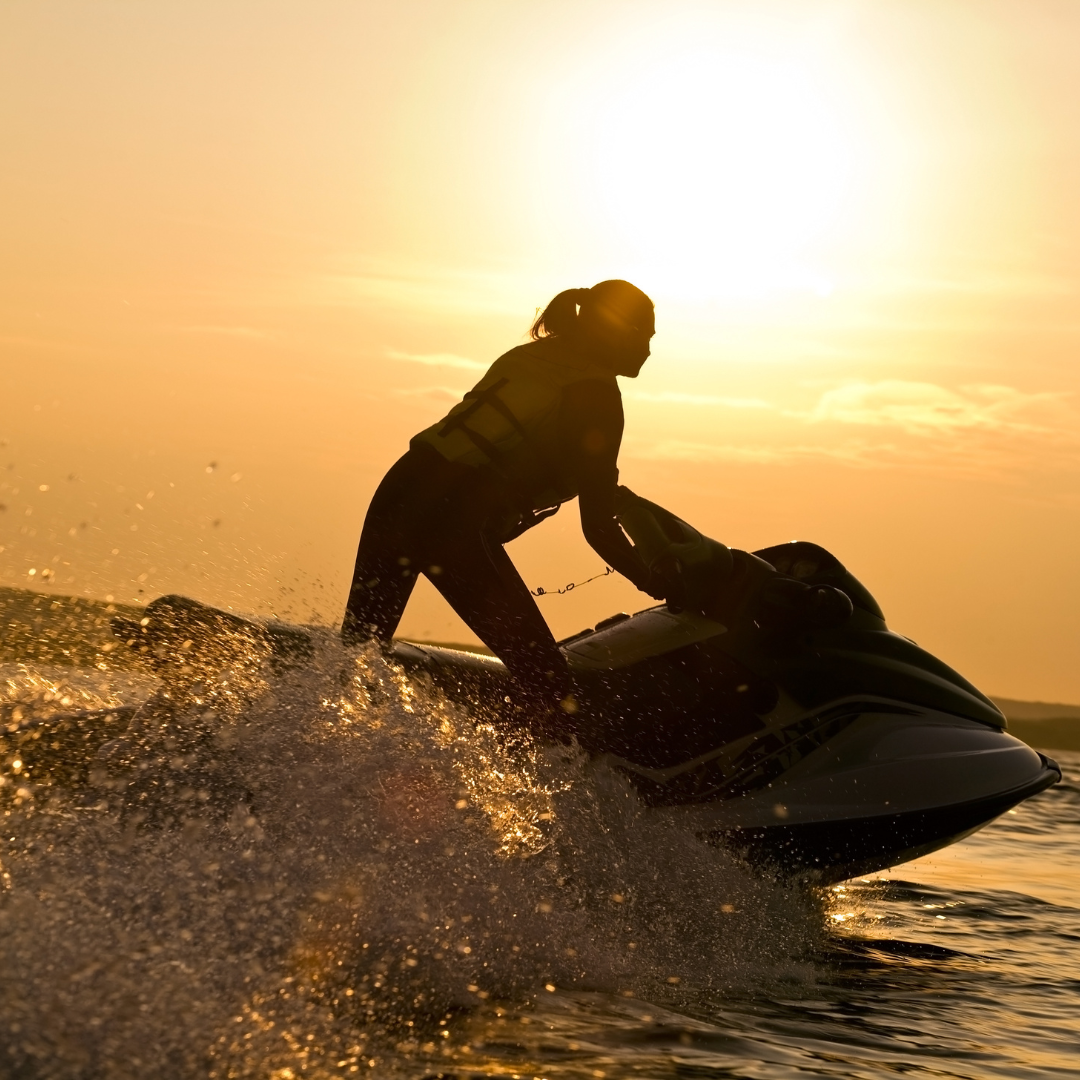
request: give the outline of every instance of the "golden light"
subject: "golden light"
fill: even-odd
[[[617,87],[594,116],[591,152],[593,195],[610,228],[631,242],[650,279],[689,300],[694,294],[751,295],[778,290],[829,292],[829,275],[813,264],[814,246],[845,225],[844,217],[853,200],[857,168],[855,143],[837,108],[808,70],[793,62],[702,50],[673,57]]]
[[[543,227],[556,264],[564,265],[568,252],[578,252],[593,270],[638,278],[656,296],[690,305],[830,293],[837,276],[846,280],[864,253],[905,235],[915,162],[909,127],[887,92],[888,81],[829,20],[789,18],[784,24],[746,8],[691,20],[675,18],[593,39],[565,61],[561,76],[540,86],[544,115],[540,143],[547,153],[545,166],[527,165]]]

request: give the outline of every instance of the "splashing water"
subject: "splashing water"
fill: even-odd
[[[157,681],[151,677],[125,672],[104,673],[98,670],[63,667],[47,667],[19,663],[0,665],[0,730],[32,720],[78,710],[94,710],[120,706],[126,701],[143,699],[149,696]]]
[[[556,988],[658,998],[690,987],[721,993],[768,977],[799,978],[799,957],[814,945],[822,920],[818,899],[751,874],[730,857],[649,815],[623,777],[569,749],[509,742],[373,654],[348,654],[326,633],[305,669],[232,694],[227,679],[188,716],[160,719],[99,750],[81,787],[19,773],[12,753],[3,761],[3,889],[0,905],[0,1073],[35,1077],[258,1076],[415,1075],[468,1053],[468,1017],[506,1002],[519,1009]],[[78,708],[114,708],[147,694],[147,680],[65,673],[65,681],[23,666],[1,683],[6,723]]]

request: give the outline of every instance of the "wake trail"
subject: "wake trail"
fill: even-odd
[[[537,995],[574,988],[653,997],[685,988],[722,993],[794,975],[821,927],[818,898],[762,877],[645,808],[625,778],[572,749],[510,741],[372,653],[349,653],[326,631],[305,669],[234,688],[226,679],[201,704],[165,725],[148,724],[108,747],[122,781],[91,769],[89,790],[33,782],[4,760],[0,966],[0,1066],[6,1074],[51,1077],[340,1075],[382,1062],[381,1076],[454,1050],[461,1016],[501,1001],[523,1009]],[[72,707],[117,707],[146,692],[146,684],[69,671],[67,681],[21,666],[0,683],[0,708],[7,723]]]

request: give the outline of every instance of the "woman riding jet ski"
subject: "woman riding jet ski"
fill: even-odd
[[[345,644],[357,644],[373,638],[389,648],[418,576],[424,574],[469,627],[504,663],[514,680],[507,690],[529,713],[547,713],[552,729],[576,709],[570,669],[536,604],[502,546],[577,496],[584,536],[605,562],[655,599],[666,599],[663,578],[651,573],[616,523],[617,458],[623,431],[623,412],[617,376],[635,378],[649,356],[655,321],[652,300],[629,282],[609,279],[590,288],[565,290],[552,300],[531,329],[533,340],[502,355],[447,416],[415,436],[404,456],[392,466],[373,497],[362,532],[342,629]]]
[[[889,630],[874,597],[831,554],[813,543],[794,542],[750,553],[725,548],[654,504],[620,488],[618,516],[650,572],[667,576],[673,601],[632,615],[618,614],[559,644],[580,703],[572,734],[590,755],[627,775],[653,814],[663,815],[710,842],[736,849],[753,861],[802,877],[829,883],[895,865],[952,843],[1060,779],[1058,766],[1005,732],[1005,717],[963,677],[904,637]],[[99,770],[123,724],[151,726],[194,699],[196,686],[228,666],[231,686],[242,685],[246,671],[257,685],[267,668],[300,663],[311,650],[310,632],[303,628],[252,622],[181,597],[162,597],[150,604],[140,623],[116,619],[115,632],[162,678],[163,690],[146,708],[52,719],[48,740],[31,730],[10,732],[4,740],[28,770],[60,746],[68,783],[78,783],[76,754],[90,754]],[[521,720],[506,667],[494,657],[398,642],[391,658],[481,719],[514,728]],[[215,760],[211,789],[226,773]]]

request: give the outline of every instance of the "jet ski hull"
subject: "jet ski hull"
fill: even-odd
[[[969,836],[1025,800],[1060,781],[1061,770],[1053,760],[1039,754],[1043,764],[1039,772],[1020,788],[967,802],[918,810],[842,820],[721,829],[702,834],[707,842],[733,851],[754,865],[825,885],[872,873],[927,855]]]
[[[824,884],[884,869],[929,853],[963,838],[1062,778],[1057,765],[986,719],[980,702],[972,702],[978,719],[902,700],[864,695],[835,699],[818,709],[798,709],[781,690],[770,696],[754,685],[744,666],[734,668],[742,694],[725,694],[714,683],[699,708],[683,708],[691,694],[671,693],[677,686],[659,661],[676,655],[681,666],[700,672],[700,664],[690,663],[694,649],[713,649],[727,638],[725,629],[700,618],[651,610],[574,639],[567,650],[586,704],[575,735],[597,760],[625,774],[650,810],[711,843],[735,851],[755,865]],[[470,704],[484,703],[488,716],[495,716],[509,686],[498,660],[407,645],[397,653],[412,670],[423,669],[435,676],[434,683],[454,695],[467,685]],[[665,633],[675,635],[672,650],[650,656],[641,641],[663,641]],[[657,757],[682,739],[673,765]],[[762,710],[757,714],[739,698],[756,699]],[[695,757],[689,746],[712,747]],[[582,664],[582,655],[596,660],[592,667]]]

